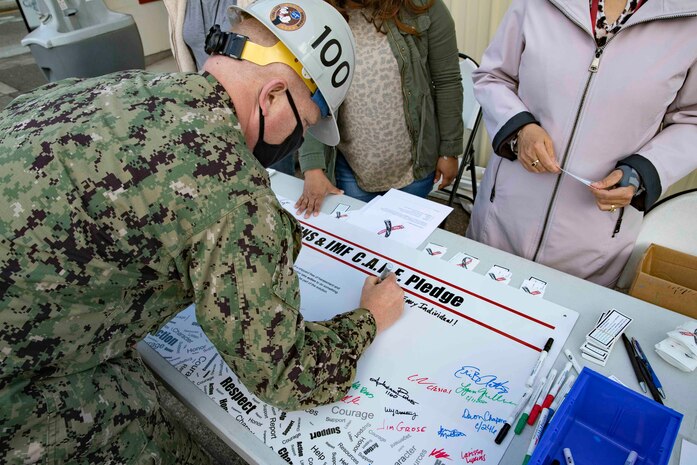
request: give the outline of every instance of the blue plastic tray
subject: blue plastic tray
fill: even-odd
[[[639,455],[635,465],[666,465],[669,461],[683,415],[656,402],[652,399],[627,388],[592,370],[584,368],[568,395],[547,427],[528,465],[549,465],[555,459],[564,464],[563,448],[570,448],[576,465],[623,465],[630,451],[634,450]]]

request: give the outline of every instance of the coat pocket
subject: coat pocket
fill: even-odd
[[[503,158],[499,157],[498,159],[498,163],[496,166],[494,177],[492,181],[492,185],[491,192],[489,198],[490,203],[493,203],[496,195],[496,189],[499,172],[501,165],[503,162]]]

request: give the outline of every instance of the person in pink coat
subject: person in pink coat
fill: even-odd
[[[514,0],[473,77],[476,97],[481,104],[495,154],[489,161],[467,233],[467,237],[605,286],[613,286],[625,266],[639,231],[644,213],[673,183],[697,168],[697,0]],[[592,181],[589,187],[575,177]]]

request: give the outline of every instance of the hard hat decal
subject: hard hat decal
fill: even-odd
[[[273,25],[280,29],[287,31],[294,31],[299,29],[304,25],[306,18],[304,10],[296,4],[290,3],[282,3],[273,8],[270,13],[270,19]]]

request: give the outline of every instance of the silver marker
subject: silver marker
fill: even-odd
[[[385,265],[385,267],[381,273],[378,278],[378,282],[381,282],[388,277],[393,268],[392,264],[389,263]]]

